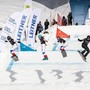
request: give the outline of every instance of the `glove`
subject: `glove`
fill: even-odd
[[[16,41],[19,43],[20,43],[20,41]]]
[[[83,40],[78,39],[78,41],[82,42],[81,41]]]
[[[14,52],[12,51],[14,50],[10,50],[10,53]]]
[[[9,41],[4,41],[7,42]]]

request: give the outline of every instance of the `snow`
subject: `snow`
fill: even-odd
[[[55,34],[57,26],[55,25],[48,29],[48,30],[50,34],[45,35],[45,37],[48,41],[46,48],[46,54],[48,55],[49,59],[49,60],[42,61],[43,56],[41,52],[41,48],[39,40],[37,39],[38,43],[34,45],[37,49],[37,52],[33,52],[29,51],[22,52],[22,51],[18,53],[19,61],[14,63],[12,66],[11,71],[7,71],[7,68],[9,64],[11,61],[11,56],[9,52],[9,50],[11,46],[7,43],[6,46],[6,50],[2,52],[0,52],[0,90],[38,90],[57,90],[85,90],[85,89],[89,90],[90,86],[90,53],[87,58],[87,63],[83,61],[79,54],[78,55],[77,49],[82,50],[81,45],[81,43],[76,40],[79,38],[83,38],[87,36],[88,33],[90,36],[90,26],[86,25],[78,26],[64,26],[60,27],[58,26],[59,29],[70,35],[70,39],[66,39],[68,43],[68,46],[66,47],[67,53],[67,57],[63,58],[61,52],[60,53],[58,46],[56,50],[57,51],[52,51],[54,47],[53,43],[55,42]],[[20,2],[19,0],[18,0],[18,7]],[[5,5],[8,5],[6,2]],[[5,0],[3,0],[4,3]],[[1,30],[0,32],[1,34]],[[3,44],[2,45],[3,47]]]
[[[3,77],[1,78],[0,79],[0,90],[17,90],[21,89],[23,90],[27,89],[28,90],[35,90],[38,88],[39,90],[43,89],[44,90],[49,89],[56,90],[54,89],[61,90],[59,89],[68,90],[66,89],[75,90],[81,90],[89,89],[90,87],[90,80],[89,82],[90,76],[90,72],[89,67],[90,69],[90,63],[89,58],[90,60],[90,55],[88,55],[87,59],[87,63],[82,60],[82,59],[76,50],[80,49],[80,50],[82,49],[80,45],[82,44],[76,40],[79,37],[80,38],[86,36],[86,34],[81,34],[85,31],[81,31],[83,32],[78,34],[78,36],[78,37],[74,37],[75,35],[75,33],[71,32],[67,34],[73,35],[73,40],[72,38],[68,40],[67,38],[68,45],[66,49],[67,51],[67,57],[63,58],[61,53],[58,48],[56,51],[50,51],[52,50],[54,46],[51,42],[54,42],[54,36],[56,28],[56,26],[52,26],[54,27],[49,28],[49,34],[51,30],[52,32],[50,35],[46,35],[46,36],[43,34],[47,39],[50,37],[50,38],[46,47],[46,53],[48,56],[49,60],[45,60],[45,61],[42,60],[43,56],[41,52],[40,42],[37,43],[37,51],[32,52],[32,51],[19,52],[18,57],[19,57],[19,61],[14,63],[12,66],[11,71],[6,71],[7,68],[11,60],[9,51],[8,51],[10,47],[9,48],[7,48],[6,52],[0,53],[0,63],[1,61],[0,68],[0,77]],[[81,27],[85,27],[87,28],[89,26],[79,26],[77,30],[81,30]],[[64,29],[64,27],[57,27],[61,29],[63,28]],[[71,28],[74,27],[75,30],[75,27],[76,26],[71,26]],[[67,27],[67,32],[69,28],[70,29],[70,27]],[[11,72],[15,73],[13,74],[9,73]],[[50,36],[51,34],[52,36],[51,38]],[[87,31],[88,33],[88,28]],[[65,33],[65,30],[63,30],[64,31]],[[38,41],[38,37],[37,40]],[[8,47],[8,45],[6,46]],[[77,26],[76,27],[77,29]],[[65,28],[66,30],[66,27]],[[52,34],[53,33],[53,36]]]

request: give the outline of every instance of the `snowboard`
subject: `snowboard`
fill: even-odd
[[[62,49],[64,50],[61,50],[61,55],[62,53],[63,58],[68,56],[67,55],[67,54],[66,50]]]
[[[19,60],[17,55],[14,53],[10,53],[13,55],[11,57],[12,59],[7,68],[7,71],[11,70],[12,67],[14,63],[15,62]]]
[[[45,54],[43,59],[41,60],[48,60],[48,56]]]
[[[18,56],[16,55],[11,57],[14,61],[19,61]]]
[[[78,51],[79,55],[82,57],[83,61],[87,62],[85,58],[79,50]]]
[[[14,57],[10,57],[15,61],[19,61],[18,57],[16,56],[12,56]]]

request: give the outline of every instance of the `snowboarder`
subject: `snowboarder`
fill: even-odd
[[[16,55],[15,51],[19,51],[19,45],[20,41],[16,42],[14,40],[11,36],[7,36],[7,40],[4,42],[8,42],[12,45],[12,49],[10,51],[11,55],[12,54],[11,58],[13,58],[16,62],[18,60],[18,56]]]
[[[44,59],[48,59],[48,57],[45,53],[45,47],[47,44],[45,43],[49,41],[45,40],[44,35],[43,37],[40,33],[38,36],[38,37],[40,41],[41,45],[41,49],[43,56],[44,54]]]
[[[84,56],[85,60],[90,51],[88,45],[90,41],[90,36],[89,34],[86,38],[82,39],[78,39],[78,41],[82,42],[82,47],[84,50],[80,53]]]
[[[60,49],[63,56],[64,57],[68,56],[67,55],[66,50],[65,52],[65,47],[67,47],[67,43],[66,40],[65,40],[62,38],[58,36],[57,38],[57,42],[60,43]]]
[[[57,38],[57,42],[60,43],[60,50],[66,49],[65,48],[67,45],[66,40],[65,40],[62,38],[58,36]]]

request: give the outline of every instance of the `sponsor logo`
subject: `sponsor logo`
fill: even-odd
[[[9,27],[5,26],[4,30],[9,33],[13,33],[11,32]]]
[[[16,25],[15,19],[14,19],[10,17],[8,21],[11,22],[11,23]]]
[[[5,41],[6,39],[6,37],[2,35],[1,36],[1,40]]]
[[[27,16],[23,15],[21,20],[20,25],[18,30],[17,39],[19,42],[21,39],[21,37],[24,27]]]
[[[37,20],[37,16],[35,15],[33,15],[32,21],[29,34],[29,38],[33,38],[35,26]]]

